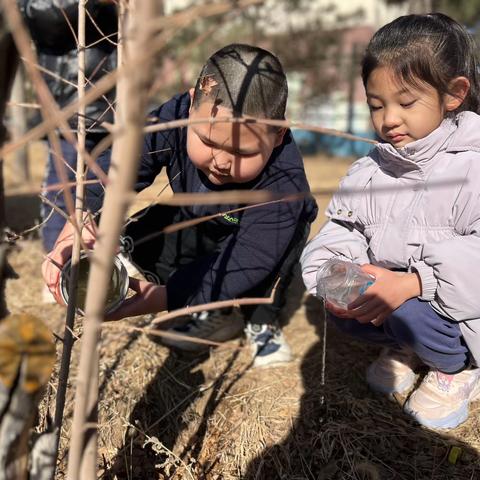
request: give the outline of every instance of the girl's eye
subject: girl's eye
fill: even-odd
[[[407,108],[413,106],[416,101],[417,100],[413,100],[409,102],[401,103],[401,105],[403,108]]]
[[[368,105],[370,110],[373,111],[377,111],[381,109],[383,107],[379,106],[369,105],[371,104]]]

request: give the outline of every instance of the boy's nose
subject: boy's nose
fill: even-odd
[[[224,152],[223,154],[218,154],[213,156],[213,160],[216,168],[220,170],[230,170],[232,164],[232,160],[230,156]]]

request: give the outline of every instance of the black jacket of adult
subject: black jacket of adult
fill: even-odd
[[[36,47],[39,63],[44,68],[56,75],[43,74],[51,93],[61,108],[77,99],[78,55],[76,41],[78,26],[78,0],[20,0],[20,6]],[[88,0],[87,5],[86,28],[86,69],[87,88],[116,67],[117,12],[114,4],[103,4],[97,0]],[[87,132],[99,133],[105,131],[98,122],[104,121],[113,122],[113,112],[114,90],[89,104],[86,109]],[[69,121],[72,129],[76,129],[78,119],[74,116]]]

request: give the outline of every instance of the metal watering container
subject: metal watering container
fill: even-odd
[[[107,294],[105,313],[110,313],[117,309],[122,304],[126,297],[129,285],[129,279],[127,271],[124,265],[121,261],[118,256],[114,256],[113,269]],[[80,255],[78,276],[77,283],[77,306],[76,310],[80,315],[84,315],[87,285],[90,267],[90,261],[87,253],[84,250]],[[60,277],[60,291],[62,298],[67,305],[69,296],[68,296],[70,281],[71,260],[69,260],[62,270]]]

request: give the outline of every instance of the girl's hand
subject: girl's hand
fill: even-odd
[[[337,317],[342,318],[350,319],[355,318],[352,312],[349,312],[349,310],[344,309],[337,306],[331,303],[332,302],[325,301],[325,308],[332,314]]]
[[[42,264],[42,275],[45,282],[58,304],[64,305],[60,292],[60,275],[63,268],[66,263],[71,257],[75,230],[71,223],[67,222],[59,235],[52,251],[47,254]],[[92,249],[95,242],[95,236],[96,228],[94,224],[90,223],[86,223],[82,231],[82,237],[84,242],[89,249]]]
[[[381,325],[390,314],[407,300],[421,295],[421,281],[417,273],[412,273],[394,272],[390,270],[368,264],[362,266],[362,270],[376,277],[375,283],[367,289],[365,293],[348,305],[348,314],[361,323],[371,323],[377,326]]]
[[[166,287],[145,281],[140,280],[130,277],[129,282],[129,287],[137,293],[135,295],[125,300],[121,306],[113,312],[104,317],[106,321],[114,320],[118,320],[123,318],[160,312],[167,309],[167,304]]]

